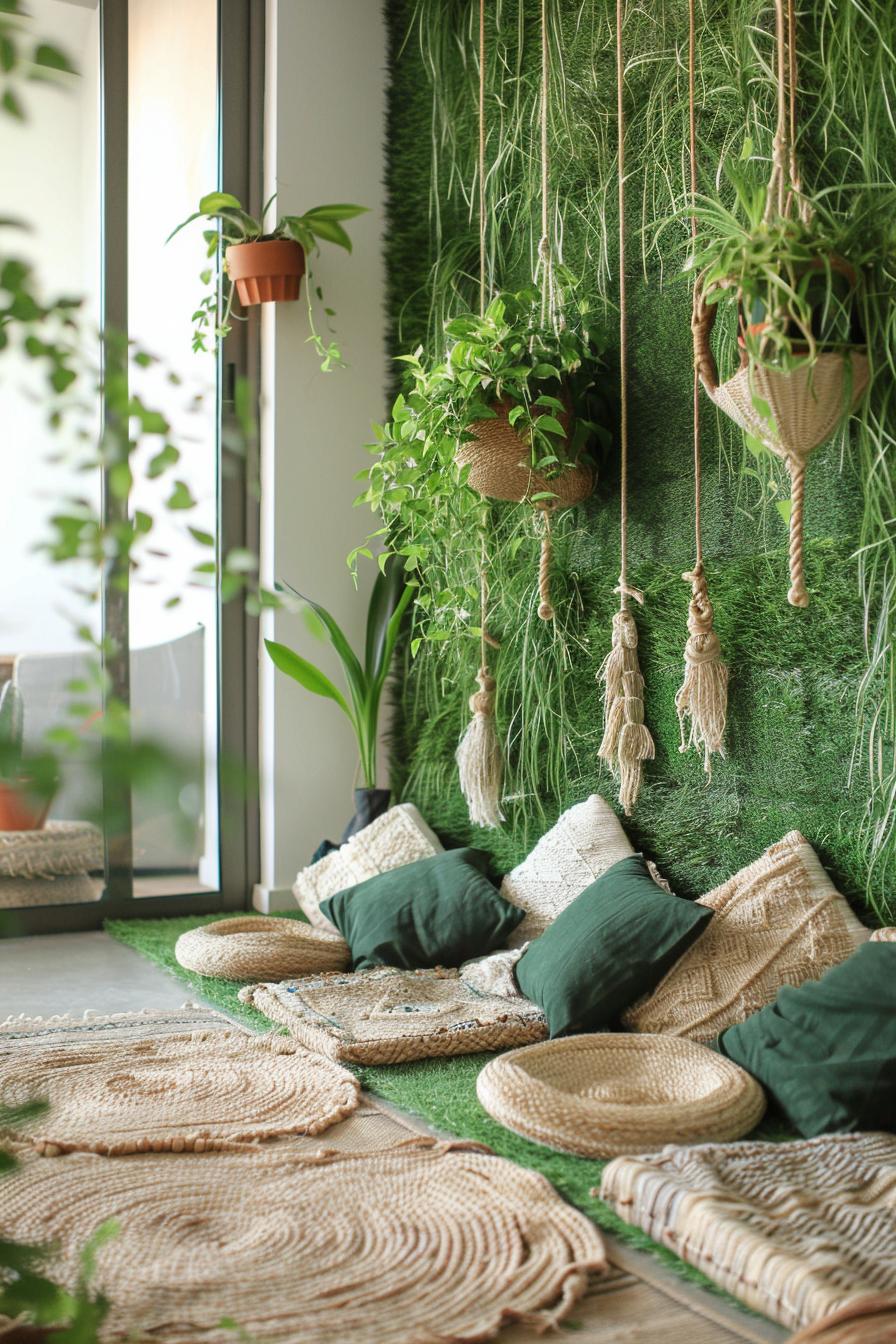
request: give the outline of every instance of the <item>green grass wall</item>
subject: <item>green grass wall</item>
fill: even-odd
[[[694,562],[690,288],[680,275],[686,226],[674,221],[656,238],[658,224],[686,199],[687,2],[659,0],[638,7],[630,0],[626,25],[629,229],[629,582],[645,592],[645,605],[637,610],[647,720],[657,747],[627,832],[683,894],[698,896],[794,828],[802,830],[860,912],[887,911],[887,883],[868,892],[867,838],[859,832],[868,799],[867,771],[860,757],[853,770],[856,689],[867,665],[856,558],[864,503],[859,454],[848,442],[818,449],[809,462],[806,493],[805,562],[811,605],[804,611],[787,605],[787,527],[774,506],[774,472],[745,451],[739,432],[703,398],[703,544],[716,630],[731,671],[726,751],[708,781],[698,752],[682,753],[674,698],[682,679],[689,587],[680,577]],[[596,790],[615,803],[615,782],[597,757],[603,718],[598,671],[609,648],[619,562],[619,441],[606,456],[595,495],[566,518],[560,545],[561,630],[548,628],[535,617],[536,539],[521,510],[499,504],[490,510],[496,538],[510,527],[530,534],[515,551],[496,544],[495,604],[489,626],[503,645],[495,660],[499,721],[508,754],[506,825],[498,832],[470,828],[453,761],[478,663],[477,637],[407,650],[394,695],[393,788],[450,841],[488,847],[505,868],[518,861],[564,808]],[[387,248],[392,353],[438,348],[440,321],[463,303],[476,303],[478,227],[475,212],[477,4],[464,0],[388,0],[391,86],[388,133],[389,226]],[[552,215],[564,258],[609,329],[608,380],[618,384],[614,4],[604,0],[550,0],[552,67]],[[818,188],[896,166],[896,137],[879,90],[893,90],[886,43],[896,39],[896,19],[882,3],[851,6],[804,0],[799,9],[801,108],[805,176]],[[488,0],[490,266],[498,288],[519,288],[529,280],[540,231],[536,130],[540,7],[529,0]],[[720,159],[752,135],[757,158],[770,150],[775,98],[769,67],[774,10],[756,0],[698,3],[701,191],[715,192]],[[466,538],[471,573],[479,574],[475,538]]]

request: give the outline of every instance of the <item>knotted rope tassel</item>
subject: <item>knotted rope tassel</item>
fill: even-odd
[[[495,723],[494,699],[496,687],[495,680],[483,665],[476,674],[480,690],[471,697],[469,704],[474,716],[467,728],[456,753],[461,788],[468,805],[470,819],[473,824],[495,828],[504,820],[500,807],[503,772],[502,754]]]
[[[693,585],[687,624],[689,635],[685,650],[686,676],[675,700],[681,731],[681,753],[693,746],[704,748],[704,767],[711,780],[711,753],[716,752],[725,760],[722,743],[725,729],[727,708],[728,667],[720,660],[721,651],[718,638],[713,630],[714,611],[708,596],[707,585],[702,562],[698,562],[694,570],[683,574],[683,579]],[[686,740],[684,719],[687,714],[691,719],[689,735]]]
[[[624,809],[626,816],[630,816],[641,785],[642,761],[654,759],[655,749],[652,737],[644,722],[643,678],[641,674],[637,652],[638,638],[637,626],[630,612],[624,608],[614,615],[612,648],[600,671],[605,687],[605,730],[598,754],[601,759],[606,760],[619,780],[619,800]]]

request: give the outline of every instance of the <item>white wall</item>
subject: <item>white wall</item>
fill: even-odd
[[[371,439],[370,422],[383,416],[385,374],[383,229],[386,50],[384,25],[378,0],[268,0],[267,196],[277,189],[279,213],[300,213],[315,204],[347,201],[371,207],[371,213],[349,222],[353,254],[326,244],[314,266],[328,306],[336,310],[335,326],[347,368],[322,373],[313,348],[307,344],[308,322],[304,298],[297,304],[268,305],[263,315],[262,574],[268,582],[280,577],[331,609],[356,648],[362,646],[367,597],[375,572],[368,562],[359,594],[354,589],[346,562],[347,552],[374,527],[369,509],[351,507],[360,486],[351,478],[370,462],[362,446]],[[262,891],[284,892],[325,835],[337,842],[351,814],[357,752],[350,726],[335,703],[310,695],[274,669],[261,652],[261,702]],[[336,655],[313,639],[299,616],[282,613],[266,618],[265,634],[293,647],[343,685]],[[381,751],[380,784],[387,783],[385,756]]]

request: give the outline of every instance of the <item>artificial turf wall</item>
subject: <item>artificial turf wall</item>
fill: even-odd
[[[694,565],[690,286],[680,278],[686,225],[673,223],[654,246],[657,223],[686,197],[687,0],[653,0],[646,6],[628,5],[626,100],[629,135],[629,582],[645,592],[644,608],[636,608],[648,725],[657,744],[628,832],[685,895],[704,893],[794,827],[806,834],[846,895],[875,923],[867,889],[867,837],[858,834],[868,795],[867,768],[861,758],[849,779],[856,733],[855,692],[867,665],[856,559],[864,501],[857,455],[848,443],[819,448],[810,460],[806,486],[805,565],[812,604],[804,611],[787,605],[787,526],[775,507],[771,463],[753,460],[736,429],[703,398],[703,543],[716,629],[731,673],[725,762],[715,758],[711,783],[695,750],[681,755],[674,697],[682,681],[689,587],[680,576]],[[619,562],[619,443],[604,461],[596,493],[567,522],[565,635],[542,628],[535,615],[536,538],[506,559],[489,625],[503,646],[494,659],[500,724],[508,755],[507,825],[499,832],[470,829],[453,759],[478,663],[478,638],[408,650],[396,693],[392,787],[450,841],[488,847],[506,868],[519,860],[562,809],[596,790],[615,803],[615,783],[596,755],[603,728],[598,670],[609,648]],[[391,45],[388,144],[390,314],[393,353],[437,346],[439,319],[463,298],[476,304],[478,238],[474,192],[477,5],[474,0],[386,0]],[[608,322],[610,379],[618,380],[614,0],[549,0],[553,55],[552,210],[563,222],[562,257]],[[488,0],[490,190],[500,227],[490,242],[499,287],[513,289],[529,281],[538,232],[536,95],[540,36],[538,3]],[[775,94],[764,59],[772,53],[773,7],[755,0],[698,3],[701,190],[712,193],[726,144],[737,155],[748,131],[756,137],[755,155],[769,153]],[[804,166],[816,189],[861,170],[848,157],[856,132],[829,102],[833,60],[873,102],[880,35],[871,17],[896,30],[896,19],[880,4],[844,6],[806,0],[799,7],[801,102],[805,115]],[[554,668],[527,723],[537,749],[523,766],[520,729],[533,670]],[[868,44],[832,54],[831,14],[849,9]],[[875,155],[896,165],[894,128],[868,112]],[[872,899],[886,915],[888,894],[879,884]],[[518,142],[495,168],[505,137]],[[476,575],[475,539],[469,539],[471,574]]]

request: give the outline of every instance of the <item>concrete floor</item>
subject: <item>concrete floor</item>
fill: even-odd
[[[0,940],[0,1022],[8,1016],[48,1017],[59,1014],[81,1015],[90,1010],[102,1014],[176,1008],[195,995],[182,984],[103,932],[84,932]],[[789,1333],[769,1322],[745,1316],[712,1295],[684,1282],[642,1253],[607,1238],[607,1253],[613,1269],[607,1277],[593,1280],[591,1291],[574,1310],[572,1327],[583,1344],[747,1344],[779,1344]],[[360,1148],[387,1146],[406,1137],[408,1126],[417,1131],[429,1127],[365,1096],[364,1114],[352,1117],[331,1129],[327,1140],[333,1147]],[[508,1344],[534,1344],[539,1338],[529,1326],[515,1325],[501,1332],[500,1339]]]

